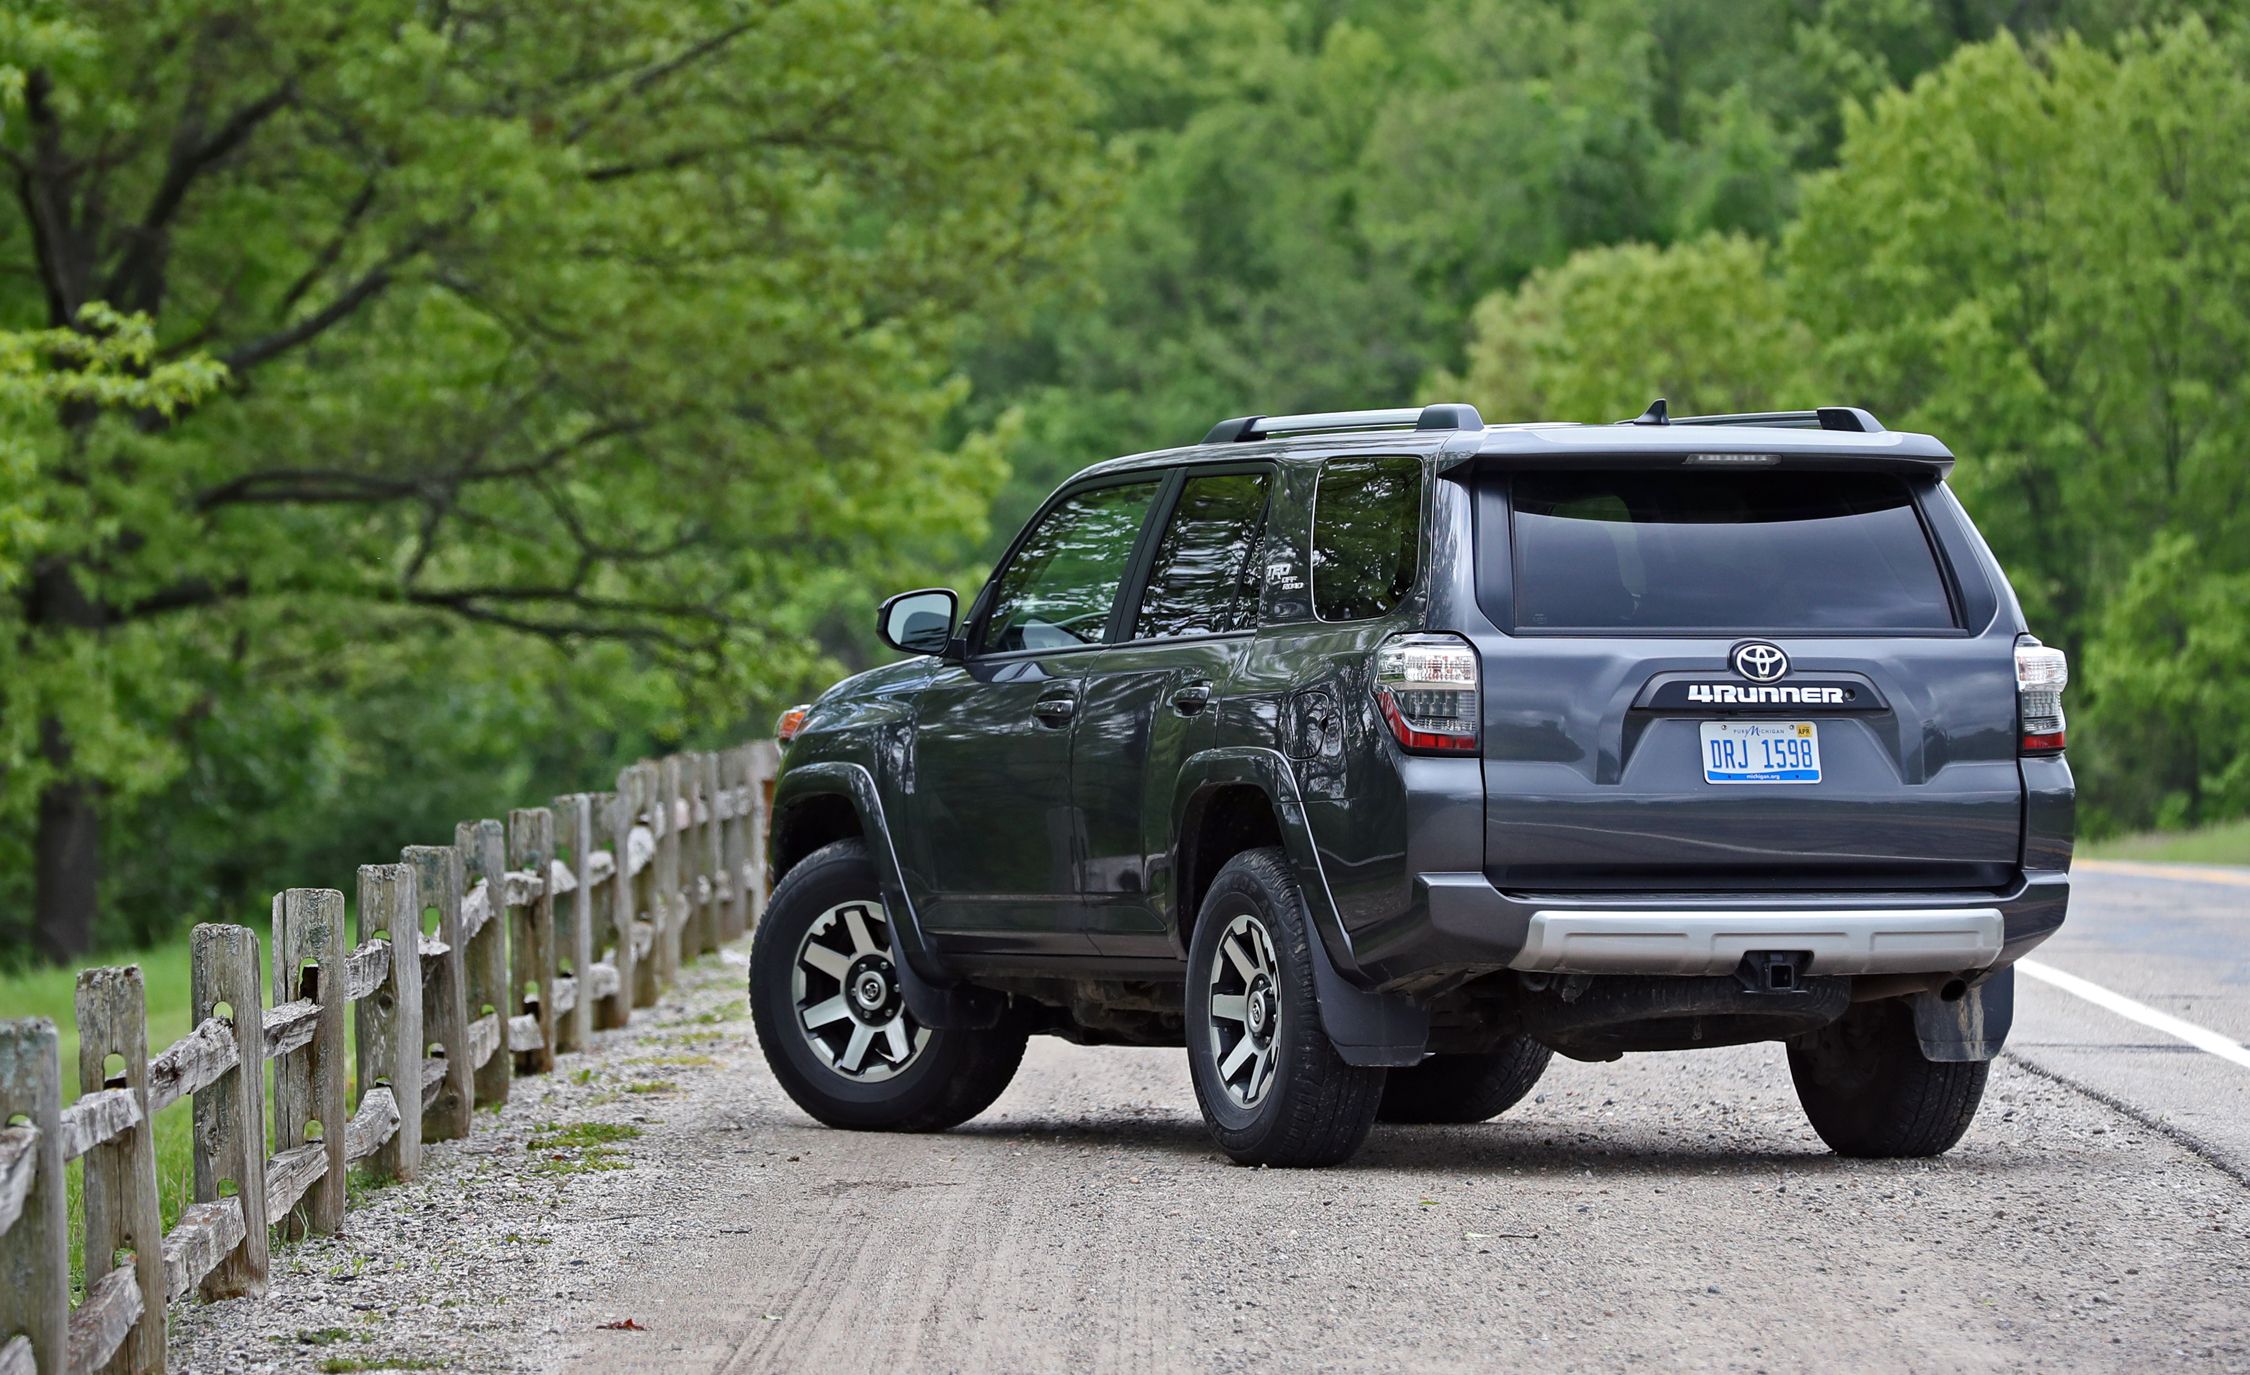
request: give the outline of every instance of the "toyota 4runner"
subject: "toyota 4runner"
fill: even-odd
[[[1861,409],[1671,418],[1660,401],[1631,423],[1488,426],[1470,406],[1229,419],[1197,445],[1104,462],[1068,481],[1030,521],[962,617],[952,591],[910,591],[882,605],[879,633],[910,659],[855,676],[783,718],[786,756],[773,801],[772,900],[754,939],[750,998],[765,1056],[791,1097],[821,1122],[850,1128],[940,1130],[975,1116],[1003,1092],[1034,1032],[1091,1044],[1184,1046],[1202,1115],[1220,1147],[1240,1162],[1319,1165],[1350,1157],[1375,1122],[1480,1122],[1526,1095],[1554,1052],[1581,1059],[1781,1040],[1810,1124],[1844,1155],[1935,1155],[1966,1131],[2012,1017],[2012,963],[2060,926],[2067,902],[2075,794],[2063,753],[2065,657],[2031,637],[2004,574],[1944,481],[1953,456],[1933,437],[1888,431]]]

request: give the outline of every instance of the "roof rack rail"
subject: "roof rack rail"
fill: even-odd
[[[1420,407],[1271,416],[1254,415],[1222,420],[1206,434],[1203,444],[1222,444],[1257,440],[1283,434],[1390,429],[1412,429],[1418,431],[1482,431],[1486,427],[1475,406],[1462,403],[1438,403]]]
[[[1660,397],[1638,417],[1619,424],[1652,425],[1735,426],[1816,429],[1839,432],[1884,433],[1886,428],[1864,408],[1833,406],[1806,410],[1679,416],[1669,415],[1665,399]]]

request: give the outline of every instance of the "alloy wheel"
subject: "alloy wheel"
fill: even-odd
[[[1238,1107],[1248,1108],[1260,1103],[1271,1086],[1277,1060],[1276,1047],[1281,1025],[1280,970],[1271,934],[1261,917],[1245,912],[1232,918],[1220,939],[1209,972],[1209,1047],[1221,1086]]]
[[[861,1083],[888,1080],[908,1067],[928,1042],[929,1030],[916,1023],[904,1005],[888,923],[880,907],[867,901],[851,901],[832,907],[812,922],[798,948],[792,970],[792,986],[797,1024],[818,1058],[840,1076]]]

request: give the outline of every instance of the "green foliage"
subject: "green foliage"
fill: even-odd
[[[1099,43],[1129,11],[882,1],[605,0],[561,6],[14,1],[0,21],[0,150],[20,191],[0,226],[0,404],[0,818],[0,908],[22,910],[36,811],[93,804],[135,841],[113,847],[112,940],[322,876],[537,789],[588,786],[649,742],[732,737],[838,672],[836,650],[859,650],[868,591],[955,561],[981,537],[1005,432],[937,435],[962,396],[951,347],[964,320],[1005,324],[1075,255],[1110,172],[1089,133],[1087,80],[1051,55]]]
[[[1476,343],[1463,376],[1437,378],[1430,391],[1469,400],[1489,416],[1597,420],[1630,418],[1660,395],[1679,413],[1745,411],[1822,404],[1830,390],[1818,377],[1814,334],[1791,311],[1762,243],[1745,237],[1712,235],[1662,249],[1640,244],[1584,250],[1557,267],[1536,272],[1514,292],[1494,295],[1479,305],[1472,320]]]
[[[2164,0],[1969,0],[1941,6],[1918,0],[1361,0],[1281,6],[1154,3],[1126,49],[1091,59],[1102,102],[1098,123],[1136,163],[1121,204],[1102,226],[1083,291],[1041,313],[1026,337],[988,334],[974,356],[974,419],[1021,407],[1025,424],[1008,450],[1015,474],[994,508],[994,543],[1004,540],[1059,478],[1088,462],[1135,449],[1191,442],[1221,416],[1393,404],[1416,398],[1432,373],[1461,372],[1474,304],[1589,246],[1694,242],[1711,233],[1772,237],[1794,214],[1800,174],[1834,159],[1846,106],[1910,82],[2007,24],[2027,35],[2065,27],[2106,38],[2133,23],[2181,8]]]
[[[1586,250],[1478,307],[1467,371],[1444,381],[1505,414],[1610,420],[1663,393],[1681,410],[1758,409],[1830,399],[1866,404],[1893,425],[1938,433],[1961,455],[1953,483],[2010,574],[2034,629],[2074,653],[2073,735],[2091,829],[2197,823],[2250,809],[2250,621],[2249,395],[2240,363],[2250,343],[2250,41],[2192,18],[2100,47],[2070,34],[2027,46],[2008,34],[1965,48],[1911,86],[1846,109],[1836,167],[1806,176],[1777,251],[1740,238]]]

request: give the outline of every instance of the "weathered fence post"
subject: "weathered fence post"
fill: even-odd
[[[556,941],[558,963],[567,963],[576,994],[569,1009],[559,1014],[559,1050],[572,1051],[584,1050],[590,1039],[593,1009],[592,971],[597,947],[595,887],[591,856],[598,847],[592,794],[578,793],[555,799],[554,808],[559,834],[570,850],[570,869],[576,882],[566,917],[558,912]]]
[[[132,1373],[163,1371],[165,1364],[165,1272],[152,1123],[148,1103],[148,1062],[145,988],[139,967],[85,969],[78,977],[75,1000],[82,1095],[119,1087],[129,1091],[137,1108],[137,1122],[86,1152],[83,1165],[84,1271],[90,1301],[100,1280],[118,1266],[117,1253],[129,1250],[142,1310],[110,1354],[104,1351],[92,1356],[97,1370]],[[121,1058],[122,1071],[113,1078],[104,1066],[111,1055]]]
[[[596,813],[608,839],[614,865],[613,877],[603,895],[604,919],[609,931],[611,958],[619,976],[616,990],[597,1005],[595,1026],[606,1030],[627,1026],[634,1003],[636,960],[634,928],[634,886],[630,868],[629,843],[633,819],[620,774],[620,791],[602,794]]]
[[[757,741],[746,748],[749,756],[749,780],[754,810],[749,844],[753,877],[751,915],[753,924],[762,913],[771,889],[770,861],[773,819],[773,796],[780,763],[780,750],[776,741]]]
[[[455,1139],[468,1136],[474,1099],[474,1063],[470,1055],[461,910],[463,865],[459,850],[446,846],[405,846],[401,859],[414,870],[416,899],[425,912],[434,907],[438,913],[435,955],[421,961],[424,1055],[434,1046],[442,1051],[443,1074],[427,1097],[417,1088],[416,1096],[423,1099],[422,1136],[425,1141]]]
[[[624,895],[628,937],[635,942],[636,956],[631,999],[632,1007],[652,1006],[662,994],[660,951],[663,944],[663,909],[653,850],[655,836],[660,833],[661,819],[656,815],[654,766],[643,760],[622,770],[619,776],[620,800],[619,840],[621,864],[632,864]],[[650,852],[641,856],[634,855],[633,834],[645,822]],[[646,923],[649,932],[645,950],[641,948],[639,923]]]
[[[744,755],[739,748],[725,750],[716,755],[717,794],[725,803],[725,817],[720,827],[717,866],[724,883],[721,914],[722,940],[738,939],[748,928],[749,903],[745,868],[745,839],[749,804]]]
[[[237,1054],[237,1066],[193,1097],[194,1197],[199,1203],[219,1200],[230,1186],[242,1213],[243,1239],[203,1280],[199,1290],[206,1300],[261,1296],[265,1292],[270,1261],[265,1184],[266,1151],[263,998],[259,946],[254,932],[238,925],[198,924],[191,934],[191,1011],[197,1026],[225,1005]]]
[[[681,771],[678,755],[664,757],[657,765],[657,783],[651,811],[657,821],[656,890],[658,916],[656,972],[661,985],[668,989],[676,982],[680,966],[690,952],[683,949],[687,916],[681,881],[681,827],[678,820],[681,797]]]
[[[722,798],[718,783],[718,755],[713,752],[699,752],[690,758],[696,774],[696,792],[698,796],[698,822],[696,867],[703,880],[698,887],[704,949],[716,950],[729,939],[725,919],[726,908],[721,858]]]
[[[488,1106],[507,1102],[513,1061],[506,1049],[509,1011],[506,933],[504,834],[498,821],[487,819],[456,825],[456,848],[463,860],[464,905],[479,882],[484,883],[483,919],[473,932],[465,931],[466,1008],[472,1027],[491,1016],[496,1038],[472,1045],[465,1051],[472,1064],[475,1105]]]
[[[553,852],[553,814],[546,808],[511,810],[508,828],[509,865],[513,869],[531,871],[537,879],[524,904],[510,904],[511,1006],[515,1013],[533,1015],[541,1036],[541,1045],[523,1052],[519,1072],[546,1073],[554,1068],[557,1036],[555,985],[557,970],[551,875]]]
[[[362,944],[386,936],[390,949],[385,975],[359,1006],[357,1020],[358,1089],[363,1100],[372,1088],[389,1085],[399,1116],[398,1126],[366,1161],[366,1168],[379,1179],[413,1179],[420,1166],[423,1107],[423,983],[419,946],[421,909],[414,870],[406,864],[362,865],[358,871],[359,934]]]
[[[42,1018],[0,1022],[0,1140],[9,1143],[0,1159],[13,1161],[0,1171],[0,1366],[8,1366],[19,1341],[28,1344],[32,1365],[39,1375],[70,1375],[66,1337],[70,1310],[66,1188],[61,1137],[60,1071],[57,1030],[52,1022]]]
[[[319,1007],[310,1042],[299,1051],[283,1056],[274,1069],[274,1111],[277,1154],[309,1142],[312,1126],[318,1124],[326,1168],[277,1223],[284,1239],[334,1232],[341,1223],[346,1199],[346,1073],[345,1018],[349,992],[344,948],[343,895],[338,890],[293,888],[276,896],[273,903],[274,1005],[310,997]]]
[[[679,818],[678,881],[682,910],[681,955],[683,964],[701,955],[708,946],[707,912],[698,878],[701,854],[701,807],[699,758],[691,752],[671,757],[677,768],[678,785],[675,815]]]

